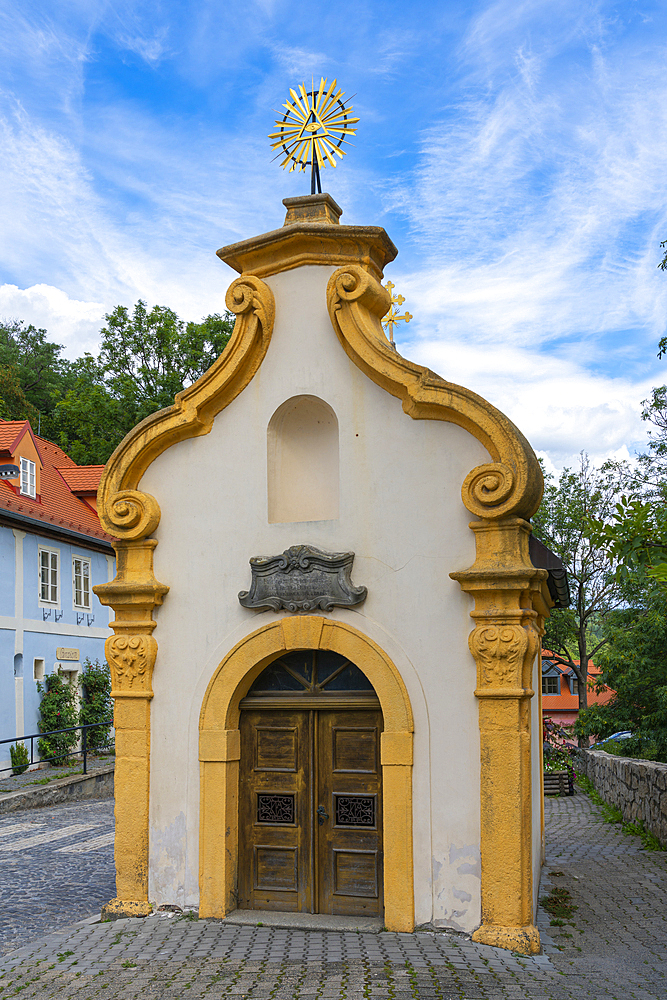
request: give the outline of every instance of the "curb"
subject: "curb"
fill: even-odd
[[[53,780],[50,785],[28,790],[21,790],[0,796],[0,816],[24,809],[37,808],[68,802],[75,802],[83,800],[112,798],[114,794],[114,765],[89,774]]]

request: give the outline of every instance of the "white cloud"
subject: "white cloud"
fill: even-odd
[[[106,310],[103,304],[98,302],[87,302],[69,298],[65,292],[51,285],[39,284],[22,290],[15,285],[6,284],[0,287],[0,317],[5,320],[20,319],[48,332],[48,340],[64,345],[64,356],[73,359],[85,352],[96,353],[99,347],[99,332],[103,324],[103,318]]]
[[[609,377],[591,372],[571,360],[547,356],[543,353],[509,345],[484,345],[456,340],[446,343],[427,339],[398,344],[401,353],[439,373],[449,381],[466,386],[496,406],[514,421],[538,453],[548,456],[550,469],[574,464],[579,451],[585,450],[597,465],[610,457],[626,457],[629,447],[645,447],[646,431],[640,416],[641,400],[647,397],[652,383]]]
[[[157,65],[169,52],[166,42],[167,30],[163,29],[149,38],[142,35],[132,35],[120,34],[117,39],[120,46],[138,55],[145,61],[151,65]]]
[[[596,4],[571,5],[572,18],[545,2],[491,3],[473,23],[461,52],[467,74],[462,77],[460,104],[443,108],[423,134],[419,161],[413,174],[401,177],[387,197],[387,207],[406,213],[415,243],[430,262],[419,277],[420,303],[429,315],[439,311],[458,332],[467,327],[486,339],[513,338],[530,345],[565,336],[598,339],[609,331],[633,329],[647,342],[659,339],[667,321],[667,282],[656,270],[660,241],[667,233],[667,86],[657,48],[655,60],[630,45],[604,46],[605,30]],[[577,41],[576,59],[569,50]]]
[[[256,178],[263,166],[252,139],[237,142],[238,157],[249,164],[244,173],[254,198],[239,197],[231,178],[236,166],[221,151],[211,154],[207,137],[199,137],[188,145],[189,157],[182,157],[187,135],[173,122],[163,127],[128,106],[99,111],[96,132],[88,137],[88,153],[95,165],[95,174],[84,161],[83,150],[61,134],[42,125],[21,106],[5,96],[4,111],[0,101],[0,135],[5,161],[0,200],[4,241],[3,264],[7,282],[18,286],[48,284],[61,289],[73,300],[102,302],[106,312],[119,303],[130,305],[140,297],[152,304],[170,305],[188,319],[197,319],[209,312],[224,311],[224,293],[234,274],[215,257],[216,248],[266,228],[266,217],[281,225],[280,172],[261,185]]]
[[[275,44],[272,49],[276,62],[286,75],[296,77],[291,86],[307,81],[307,77],[312,75],[318,86],[322,73],[322,67],[327,65],[329,61],[322,52],[312,51],[283,44]]]
[[[656,269],[659,241],[667,236],[667,86],[661,42],[634,42],[608,0],[492,0],[461,10],[431,11],[429,18],[409,16],[396,33],[397,6],[358,5],[355,37],[344,37],[346,9],[330,10],[321,22],[295,21],[281,0],[256,0],[241,6],[203,0],[195,16],[167,3],[149,12],[134,0],[67,0],[49,19],[34,3],[13,1],[0,11],[0,81],[0,140],[3,150],[3,258],[0,315],[17,315],[44,327],[74,355],[92,343],[104,312],[139,299],[171,306],[187,319],[222,309],[231,272],[214,257],[215,248],[282,224],[281,197],[307,191],[307,179],[272,167],[266,136],[287,85],[323,71],[353,91],[364,129],[354,157],[325,178],[348,223],[371,224],[378,221],[378,192],[385,190],[389,229],[408,264],[402,276],[389,272],[412,314],[409,354],[496,402],[559,467],[585,447],[597,460],[643,440],[639,403],[663,374],[649,378],[650,361],[667,323],[667,278]],[[191,91],[182,105],[159,102],[151,92],[152,68],[140,67],[149,81],[145,94],[123,64],[123,45],[159,69],[166,93]],[[393,106],[399,92],[409,111]]]

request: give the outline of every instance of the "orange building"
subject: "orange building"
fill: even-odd
[[[579,709],[578,680],[571,668],[556,663],[549,652],[544,651],[542,658],[542,711],[543,719],[548,718],[562,726],[571,726],[577,720]],[[609,701],[614,693],[611,689],[605,688],[600,694],[594,690],[594,683],[602,671],[590,662],[588,672],[589,678],[588,705],[603,704]]]

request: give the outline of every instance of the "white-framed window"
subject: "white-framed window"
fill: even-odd
[[[91,591],[90,587],[91,575],[91,563],[90,559],[74,556],[72,563],[73,585],[73,603],[75,608],[81,609],[90,610],[91,606]]]
[[[39,589],[40,603],[59,605],[59,551],[39,547]]]
[[[36,496],[36,468],[35,463],[26,458],[20,457],[20,494],[35,498]]]
[[[542,676],[542,695],[558,695],[559,691],[558,676]]]
[[[45,658],[34,658],[33,663],[33,679],[36,681],[43,681],[45,676]]]

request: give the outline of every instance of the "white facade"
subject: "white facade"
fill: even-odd
[[[474,660],[468,649],[472,600],[448,575],[475,562],[475,542],[461,497],[461,484],[472,468],[490,461],[488,451],[466,430],[440,420],[413,420],[403,412],[401,402],[373,383],[348,359],[332,327],[326,305],[326,286],[335,267],[310,265],[264,278],[276,298],[276,320],[268,353],[248,387],[216,417],[211,433],[172,446],[152,463],[141,479],[140,489],[157,498],[161,508],[154,567],[157,579],[171,587],[163,606],[155,610],[158,656],[154,672],[151,717],[149,892],[151,901],[196,907],[199,897],[199,717],[204,693],[221,660],[237,642],[277,614],[243,609],[237,593],[250,587],[250,557],[276,555],[293,544],[308,543],[330,551],[354,551],[353,583],[368,587],[368,598],[358,609],[335,609],[329,616],[349,623],[375,641],[395,663],[407,688],[414,715],[413,817],[416,925],[430,923],[470,932],[480,925],[480,743]],[[313,478],[328,484],[323,519],[291,520],[289,490],[279,503],[280,463],[287,463],[290,481],[299,475],[299,462],[308,462],[308,435],[320,399],[337,418],[338,470],[333,470],[335,421],[330,421],[322,437],[326,454]],[[303,434],[297,416],[286,423],[272,417],[290,400],[301,395],[316,398],[303,408]],[[536,767],[533,792],[535,877],[540,875],[539,771]],[[331,516],[331,482],[338,480],[338,517]],[[314,488],[307,513],[318,513],[318,490]],[[533,726],[539,727],[536,698],[532,701]]]

